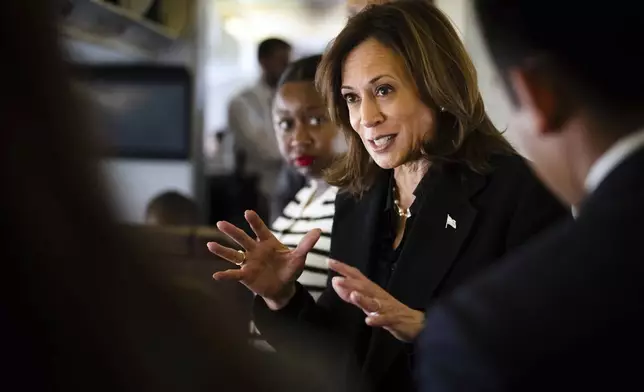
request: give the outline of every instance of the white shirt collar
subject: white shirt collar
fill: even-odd
[[[609,148],[591,167],[587,175],[585,182],[585,187],[588,194],[592,193],[609,174],[626,159],[640,149],[644,147],[644,130],[640,130],[620,139]]]
[[[586,191],[588,195],[595,191],[602,181],[618,166],[631,155],[641,148],[644,148],[644,130],[640,130],[620,139],[615,143],[598,159],[593,163],[586,177],[585,184]],[[577,218],[579,211],[577,206],[572,206],[572,214],[574,218]]]

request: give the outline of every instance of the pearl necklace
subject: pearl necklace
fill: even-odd
[[[401,217],[410,218],[411,216],[411,212],[409,208],[405,209],[401,208],[399,204],[400,204],[399,200],[398,200],[396,187],[394,186],[392,190],[393,192],[394,198],[394,202],[397,214]]]

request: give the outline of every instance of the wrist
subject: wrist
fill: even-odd
[[[425,324],[425,313],[423,312],[414,310],[415,314],[415,320],[413,329],[411,333],[410,340],[411,341],[413,341],[417,339],[423,331]]]
[[[276,311],[280,310],[287,306],[291,300],[296,294],[297,290],[295,283],[291,283],[284,287],[277,295],[270,298],[264,297],[263,298],[265,302],[269,309]]]

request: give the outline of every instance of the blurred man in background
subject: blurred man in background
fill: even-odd
[[[512,99],[518,147],[530,161],[542,181],[565,202],[578,208],[577,218],[558,227],[500,263],[488,273],[460,289],[429,311],[420,347],[422,391],[507,391],[644,390],[641,374],[641,354],[644,350],[644,253],[642,247],[644,212],[644,60],[642,16],[635,2],[589,7],[586,1],[572,0],[563,5],[553,0],[475,0],[475,7],[484,38]]]
[[[291,54],[291,45],[283,40],[275,38],[269,38],[260,43],[258,49],[258,59],[262,72],[261,76],[256,84],[242,91],[231,100],[228,111],[228,125],[235,139],[235,147],[238,157],[238,173],[247,179],[256,188],[257,202],[253,205],[243,205],[242,209],[256,209],[265,220],[269,215],[269,201],[282,166],[282,160],[273,128],[271,109],[276,86],[279,78],[290,62]],[[249,189],[243,192],[248,195],[254,192]]]

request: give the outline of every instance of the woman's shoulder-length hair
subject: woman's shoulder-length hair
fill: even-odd
[[[326,50],[316,74],[316,86],[325,99],[333,122],[343,131],[348,143],[348,152],[337,160],[326,172],[327,182],[359,196],[370,188],[381,170],[370,157],[357,133],[351,127],[348,109],[341,93],[343,67],[345,60],[352,50],[368,39],[374,39],[392,50],[401,61],[406,71],[416,87],[419,97],[427,107],[435,109],[437,128],[436,136],[422,147],[422,154],[435,166],[447,163],[461,164],[476,172],[483,173],[491,169],[488,159],[495,154],[513,154],[514,150],[488,118],[477,83],[476,70],[456,31],[447,17],[428,1],[399,0],[388,4],[371,6],[349,19],[348,23]]]

